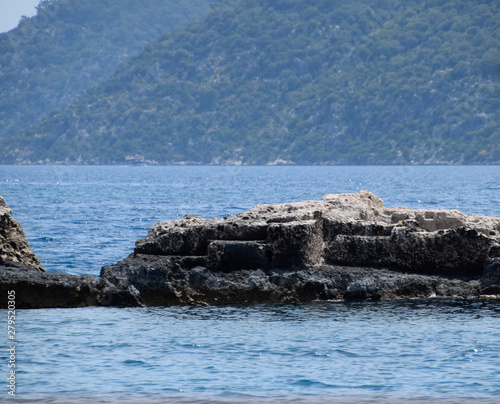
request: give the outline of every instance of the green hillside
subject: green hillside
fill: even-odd
[[[141,51],[147,43],[157,39],[161,34],[169,31],[186,21],[202,15],[208,11],[208,0],[197,0],[43,0],[37,8],[37,16],[30,18],[24,17],[16,29],[0,35],[0,138],[6,138],[18,133],[52,110],[66,108],[89,87],[113,73],[117,65]]]
[[[231,164],[441,164],[500,164],[500,88],[500,3],[487,0],[336,0],[218,1],[218,6],[202,19],[192,22],[151,44],[139,55],[117,69],[113,76],[80,98],[67,110],[54,112],[49,118],[3,145],[3,162],[123,163],[137,154],[157,163]]]

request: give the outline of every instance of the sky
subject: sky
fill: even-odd
[[[0,0],[0,32],[6,32],[16,27],[20,19],[23,15],[30,17],[35,15],[36,11],[35,7],[39,4],[40,0]]]

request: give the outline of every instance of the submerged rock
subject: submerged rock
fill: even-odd
[[[116,264],[103,267],[100,277],[42,273],[24,268],[19,262],[10,268],[0,268],[0,294],[15,287],[17,307],[76,307],[88,305],[109,306],[228,304],[325,300],[367,300],[442,297],[461,298],[500,297],[500,218],[467,215],[455,210],[430,210],[402,208],[385,208],[381,199],[366,191],[353,194],[327,195],[322,200],[270,205],[258,205],[249,211],[225,218],[208,220],[190,216],[177,220],[155,224],[144,239],[137,240],[133,254]]]
[[[156,223],[145,238],[137,241],[134,253],[124,260],[114,265],[103,267],[100,276],[118,288],[134,286],[145,305],[198,304],[223,304],[257,302],[286,302],[322,299],[384,299],[439,296],[471,298],[486,294],[500,294],[500,218],[467,215],[455,210],[430,210],[402,208],[385,208],[381,199],[366,191],[353,194],[327,195],[322,200],[257,206],[246,212],[227,218],[209,220],[190,216],[178,220]]]

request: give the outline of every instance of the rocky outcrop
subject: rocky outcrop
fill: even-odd
[[[142,302],[132,286],[128,286],[122,289],[118,289],[105,280],[96,276],[86,275],[79,276],[62,273],[53,273],[34,271],[30,268],[20,264],[15,264],[8,267],[0,267],[0,296],[7,296],[8,291],[15,291],[15,306],[19,309],[48,308],[70,308],[90,306],[141,306]],[[7,308],[7,298],[0,300],[0,308]]]
[[[188,216],[178,220],[158,223],[151,228],[146,238],[137,241],[134,253],[123,261],[102,269],[101,276],[117,288],[134,287],[145,305],[192,304],[221,304],[255,302],[307,301],[317,299],[380,299],[445,296],[466,298],[500,294],[500,219],[466,214],[453,210],[417,210],[406,208],[386,208],[381,200],[371,193],[364,191],[354,194],[326,195],[323,200],[271,205],[259,205],[249,211],[227,218],[209,220]]]
[[[0,195],[0,266],[15,266],[21,264],[27,267],[40,271],[45,271],[36,255],[31,250],[22,228],[18,222],[12,218],[12,211],[6,204],[4,199]]]
[[[30,270],[19,263],[13,263],[10,268],[0,268],[0,294],[15,287],[18,307],[32,308],[39,307],[120,306],[206,304],[228,304],[325,300],[367,300],[442,297],[459,298],[500,297],[500,218],[467,215],[455,210],[417,210],[406,208],[386,208],[381,200],[371,193],[364,191],[354,194],[326,195],[323,200],[257,206],[246,212],[234,216],[208,220],[190,216],[177,220],[155,224],[144,239],[137,240],[133,254],[116,264],[103,267],[100,277],[45,273]]]
[[[187,216],[180,220],[158,223],[150,230],[148,236],[136,243],[135,254],[170,256],[192,256],[205,257],[207,266],[218,271],[229,272],[240,269],[272,268],[291,269],[303,268],[323,264],[371,267],[383,267],[407,272],[459,276],[480,276],[486,259],[499,247],[500,235],[500,219],[470,215],[451,210],[415,210],[407,208],[385,208],[381,199],[368,192],[361,192],[356,194],[326,195],[323,200],[273,205],[259,205],[247,212],[227,218],[208,220]]]
[[[0,302],[0,308],[7,308],[8,300],[7,301],[8,292],[15,292],[15,308],[41,308],[64,307],[101,306],[137,306],[143,304],[133,286],[128,285],[122,289],[118,289],[103,278],[87,275],[79,276],[60,273],[47,273],[36,256],[31,250],[20,224],[12,218],[12,213],[1,196],[0,198],[0,296],[4,297]]]

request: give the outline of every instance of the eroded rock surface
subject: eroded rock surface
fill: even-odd
[[[21,226],[12,216],[12,211],[6,204],[4,199],[0,195],[0,266],[14,266],[20,264],[33,269],[44,272],[45,271],[36,255],[32,251],[25,236],[24,232]]]
[[[102,306],[137,306],[143,304],[133,287],[128,285],[122,289],[118,289],[103,278],[87,275],[79,276],[62,273],[46,273],[39,260],[30,248],[21,225],[13,219],[11,210],[0,195],[0,296],[4,297],[0,302],[0,308],[7,308],[7,301],[8,292],[15,291],[15,308],[42,308],[65,307]]]
[[[96,276],[86,275],[79,276],[62,273],[52,273],[36,271],[21,264],[14,264],[8,267],[0,266],[0,296],[7,296],[9,291],[15,291],[15,308],[20,309],[51,308],[71,308],[91,306],[139,306],[143,304],[133,287],[128,285],[122,289],[118,289],[107,281]],[[0,308],[7,308],[7,298],[0,300]]]
[[[155,224],[144,239],[138,240],[133,254],[117,264],[103,268],[100,276],[118,289],[133,286],[145,305],[303,301],[318,299],[378,299],[444,296],[466,298],[500,294],[500,218],[467,215],[455,210],[417,210],[406,208],[385,208],[381,199],[366,191],[353,194],[327,195],[322,200],[257,206],[246,212],[227,218],[209,220],[190,216],[177,220]]]
[[[178,220],[156,223],[145,238],[137,241],[134,253],[116,264],[103,267],[100,277],[86,275],[78,276],[59,273],[45,273],[27,244],[19,224],[13,220],[4,202],[0,200],[1,230],[0,294],[6,296],[8,290],[16,290],[16,308],[112,306],[228,304],[325,300],[367,300],[440,297],[459,298],[500,297],[500,218],[467,215],[455,210],[417,210],[406,208],[386,208],[381,200],[371,193],[364,191],[354,194],[326,195],[323,200],[257,206],[246,212],[226,218],[208,220],[190,216]]]

